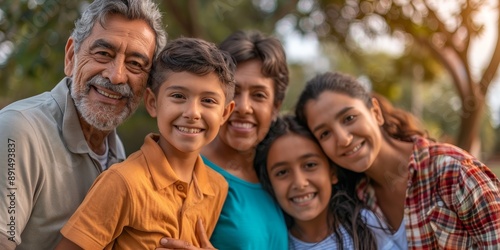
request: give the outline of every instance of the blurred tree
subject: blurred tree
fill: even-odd
[[[368,43],[368,38],[387,36],[404,41],[407,48],[407,54],[411,54],[413,58],[425,60],[421,53],[422,49],[415,49],[419,47],[425,49],[431,55],[438,59],[451,76],[460,100],[460,126],[456,141],[457,145],[474,153],[478,153],[478,136],[485,107],[485,97],[489,86],[497,73],[500,62],[500,31],[498,10],[499,6],[497,0],[491,6],[487,6],[488,2],[483,0],[439,1],[417,0],[382,0],[378,1],[368,0],[300,0],[299,5],[307,6],[302,13],[301,19],[297,22],[297,26],[305,32],[315,32],[322,38],[336,42],[342,45],[348,50],[358,50],[360,42]],[[473,76],[471,68],[470,50],[471,44],[484,32],[484,24],[480,23],[481,17],[481,8],[490,7],[496,10],[497,15],[496,28],[497,37],[491,59],[478,79]],[[417,62],[413,60],[412,65]]]
[[[240,29],[257,29],[269,34],[274,32],[276,22],[291,12],[295,10],[298,0],[255,0],[251,1],[245,0],[217,0],[209,1],[189,0],[181,1],[163,0],[159,2],[164,14],[165,23],[168,24],[167,30],[172,39],[180,36],[197,37],[218,43],[228,35],[233,32]]]
[[[483,0],[467,0],[456,1],[458,10],[445,20],[438,15],[437,6],[430,1],[416,0],[411,1],[371,0],[216,0],[208,1],[186,0],[157,0],[164,15],[164,21],[170,40],[181,36],[202,38],[217,43],[234,31],[240,29],[258,29],[269,34],[281,34],[276,29],[277,25],[289,20],[304,33],[317,35],[323,39],[323,52],[331,58],[329,67],[323,70],[337,70],[367,77],[376,90],[405,107],[415,109],[425,118],[437,119],[426,114],[424,105],[414,98],[416,82],[420,85],[433,82],[442,75],[443,68],[439,64],[445,65],[458,90],[460,103],[465,103],[459,112],[450,110],[461,119],[458,144],[469,150],[478,134],[478,128],[484,108],[484,96],[498,66],[500,49],[498,43],[489,66],[485,69],[481,80],[475,81],[471,75],[468,54],[470,42],[482,32],[482,26],[473,21]],[[89,1],[75,0],[1,0],[0,5],[0,90],[0,108],[13,101],[49,90],[63,77],[64,45],[74,26],[74,22]],[[119,128],[128,153],[138,149],[145,134],[157,127],[141,105],[135,116]],[[386,34],[406,42],[406,49],[402,56],[393,56],[380,53],[367,53],[360,43],[361,33],[374,37]],[[284,110],[292,109],[296,98],[305,81],[311,77],[317,62],[298,62],[290,62],[291,84],[283,106]],[[444,131],[451,124],[435,120],[432,125],[442,127],[439,131]]]
[[[456,143],[453,135],[457,134],[460,128],[460,99],[454,90],[454,86],[444,67],[436,60],[427,55],[426,51],[420,51],[421,58],[416,58],[411,55],[399,55],[383,52],[360,50],[345,50],[337,43],[325,39],[322,44],[322,52],[329,60],[329,67],[358,77],[360,81],[364,82],[375,91],[389,98],[395,106],[410,111],[420,119],[431,137],[440,141],[451,143]],[[477,156],[482,159],[487,159],[494,154],[498,154],[500,150],[494,151],[495,138],[500,138],[500,133],[494,131],[490,115],[482,117],[480,137],[482,151]],[[290,90],[287,98],[291,96]]]
[[[1,0],[0,5],[0,90],[0,108],[16,100],[50,90],[64,75],[63,71],[64,63],[64,48],[67,40],[74,26],[74,22],[90,1],[74,0]],[[278,0],[274,1],[262,0],[217,0],[209,1],[187,0],[178,1],[170,0],[156,0],[164,16],[164,23],[170,39],[182,36],[189,37],[198,37],[217,43],[233,32],[239,29],[257,29],[269,34],[273,34],[275,23],[287,14],[294,11],[298,0]],[[154,120],[150,118],[142,105],[136,113],[118,129],[123,138],[126,149],[129,153],[137,150],[142,143],[145,134],[155,130]]]
[[[15,100],[51,89],[63,76],[64,49],[66,41],[73,27],[73,23],[79,15],[80,1],[74,0],[63,1],[59,0],[47,0],[42,4],[37,4],[37,1],[27,1],[3,0],[0,6],[0,87],[2,91],[0,101],[1,107]]]
[[[50,89],[63,77],[64,51],[64,46],[74,26],[74,22],[88,3],[88,1],[74,0],[3,0],[0,4],[0,88],[5,90],[1,94],[0,108],[15,100]],[[286,14],[293,10],[298,0],[290,1],[273,1],[273,5],[267,6],[264,1],[225,0],[205,1],[189,0],[183,1],[163,0],[158,2],[163,13],[170,39],[182,36],[203,38],[210,41],[218,42],[237,29],[258,29],[271,34],[274,29],[274,24]]]

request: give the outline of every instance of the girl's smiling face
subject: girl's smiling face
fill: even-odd
[[[279,204],[287,214],[294,218],[296,223],[310,222],[315,223],[325,223],[327,216],[327,210],[332,192],[332,184],[337,183],[338,179],[334,172],[330,166],[328,159],[317,143],[306,137],[296,134],[288,133],[276,139],[270,147],[267,160],[267,170],[274,194]]]
[[[326,154],[332,161],[345,168],[355,172],[362,172],[366,171],[370,168],[380,152],[381,145],[383,140],[380,127],[384,122],[380,108],[376,100],[372,99],[372,107],[368,107],[362,100],[343,94],[331,91],[325,91],[319,95],[317,99],[312,99],[307,102],[304,107],[308,126],[320,144]]]

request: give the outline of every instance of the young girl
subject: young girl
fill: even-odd
[[[289,249],[376,249],[376,241],[361,215],[362,204],[353,198],[353,191],[349,196],[348,186],[341,181],[343,177],[343,171],[337,171],[323,152],[313,136],[305,127],[299,125],[291,115],[277,120],[273,125],[265,139],[257,147],[255,166],[263,186],[278,202],[285,213],[289,230]]]
[[[407,241],[408,249],[460,249],[495,248],[500,245],[500,181],[485,165],[466,152],[454,146],[435,142],[427,138],[425,133],[416,126],[415,120],[409,113],[393,108],[388,101],[378,98],[374,98],[352,77],[336,73],[326,73],[317,76],[308,82],[299,99],[296,109],[297,118],[310,129],[328,157],[337,164],[346,169],[365,174],[366,178],[347,180],[351,182],[358,182],[357,191],[359,198],[387,224],[396,238]]]

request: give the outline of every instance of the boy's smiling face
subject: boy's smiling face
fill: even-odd
[[[149,88],[145,96],[145,102],[146,108],[151,116],[157,119],[157,123],[161,137],[159,143],[165,153],[182,155],[192,153],[199,154],[200,149],[213,140],[217,134],[221,126],[229,116],[234,106],[234,101],[225,106],[226,99],[222,88],[222,84],[215,73],[211,73],[201,76],[187,72],[170,72],[166,79],[159,88],[156,96]]]

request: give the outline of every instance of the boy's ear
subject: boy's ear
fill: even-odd
[[[223,117],[222,121],[220,125],[222,126],[227,120],[233,111],[235,107],[235,102],[232,100],[230,103],[225,106],[223,113]]]
[[[156,103],[156,97],[152,90],[148,87],[145,92],[144,95],[144,101],[145,107],[147,111],[151,117],[156,118],[157,114]]]
[[[75,40],[71,37],[69,37],[66,44],[65,49],[65,57],[64,68],[64,72],[66,76],[71,77],[73,73],[74,66],[75,60],[74,41]]]

